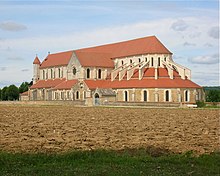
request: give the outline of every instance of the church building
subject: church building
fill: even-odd
[[[50,54],[41,62],[37,56],[34,60],[33,65],[33,85],[29,88],[29,100],[70,101],[80,101],[87,105],[92,105],[107,104],[111,102],[119,103],[124,102],[145,103],[149,102],[154,103],[178,103],[193,104],[200,100],[204,100],[204,93],[202,87],[191,81],[191,70],[175,62],[172,58],[172,53],[154,36],[149,36],[132,40],[92,47],[58,53]]]

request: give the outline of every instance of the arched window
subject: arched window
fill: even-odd
[[[169,101],[169,90],[166,90],[165,93],[165,101]]]
[[[132,64],[132,59],[130,59],[130,64]]]
[[[166,61],[166,57],[165,56],[164,61]]]
[[[121,64],[122,66],[124,63],[122,59]]]
[[[45,76],[47,80],[48,78],[48,71],[49,70],[45,71],[46,76]]]
[[[145,61],[146,63],[148,60],[146,56]]]
[[[141,60],[139,57],[139,60],[138,58],[140,64]]]
[[[88,67],[87,72],[87,78],[90,78],[90,69]]]
[[[151,59],[151,66],[153,66],[154,65],[153,60],[153,56]]]
[[[45,79],[45,70],[43,70],[43,79]]]
[[[52,69],[50,70],[51,74],[51,80],[53,77],[53,70]]]
[[[101,69],[98,69],[98,79],[101,79],[101,75],[102,71]]]
[[[128,101],[128,92],[126,90],[124,93],[124,101],[128,102],[126,101]]]
[[[185,101],[188,102],[189,100],[189,91],[187,89],[185,92]]]
[[[147,101],[147,91],[145,89],[143,92],[143,100],[146,101]]]
[[[79,97],[79,91],[77,91],[76,94],[76,98],[78,101]]]
[[[160,66],[160,57],[158,57],[158,66]]]
[[[73,71],[73,75],[76,75],[76,68],[74,67],[72,71]]]
[[[61,69],[59,67],[58,72],[58,76],[60,79],[61,75]]]

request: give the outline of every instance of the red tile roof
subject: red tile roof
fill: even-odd
[[[28,91],[25,92],[19,94],[22,96],[28,96]]]
[[[34,61],[33,64],[40,64],[40,61],[38,57],[36,56]]]
[[[114,68],[114,64],[112,60],[110,59],[112,56],[112,54],[108,53],[102,53],[90,52],[86,52],[82,50],[76,50],[75,52],[77,57],[79,60],[82,66],[87,67],[99,67]]]
[[[85,80],[86,85],[90,88],[88,89],[104,88],[146,88],[201,88],[200,86],[189,80],[175,79],[161,79],[163,78],[155,80],[156,79],[144,79],[140,80],[136,79],[124,80],[119,81],[117,80],[112,81],[108,80]]]
[[[53,88],[62,82],[66,80],[64,79],[50,79],[46,80],[40,80],[35,84],[30,87],[30,89],[41,88]]]
[[[113,62],[109,59],[115,58],[119,58],[121,57],[130,56],[144,54],[173,54],[154,36],[150,36],[148,37],[140,38],[132,40],[121,42],[93,47],[76,50],[75,51],[82,66],[95,66],[110,67],[114,67],[114,66]]]
[[[143,77],[155,77],[155,68],[147,68],[144,70],[144,74]]]
[[[177,71],[175,69],[173,72],[173,76],[176,78],[181,78],[181,77]]]
[[[77,80],[66,80],[62,82],[61,83],[54,87],[54,89],[64,90],[65,89],[70,89],[79,81]]]
[[[49,54],[46,58],[42,63],[40,67],[41,68],[51,67],[58,66],[67,65],[74,51],[75,52],[76,54],[78,59],[82,66],[89,67],[89,66],[102,67],[106,67],[113,68],[114,64],[112,60],[110,59],[114,58],[118,58],[128,56],[138,55],[145,54],[173,54],[154,36],[150,36],[148,37],[140,38],[132,40],[121,42],[93,47],[86,48],[80,49],[73,51],[61,52],[62,53]]]
[[[161,77],[169,77],[168,72],[166,68],[158,68],[158,76]]]
[[[41,68],[52,67],[57,66],[61,66],[68,65],[70,59],[73,53],[73,51],[68,51],[66,52],[57,53],[53,54],[49,54],[46,58],[42,63],[40,67]]]

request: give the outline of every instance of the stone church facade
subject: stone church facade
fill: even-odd
[[[41,63],[37,55],[33,63],[33,85],[29,88],[29,100],[43,100],[56,101],[60,100],[71,101],[84,101],[86,105],[96,105],[111,102],[151,102],[158,103],[162,102],[167,103],[173,102],[191,104],[204,99],[203,88],[191,81],[191,70],[173,61],[171,52],[154,36],[146,37],[122,42],[98,46],[58,53],[49,54]]]

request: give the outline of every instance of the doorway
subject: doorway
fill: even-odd
[[[100,99],[98,98],[100,98],[98,93],[96,93],[95,96],[95,105],[100,105]]]

